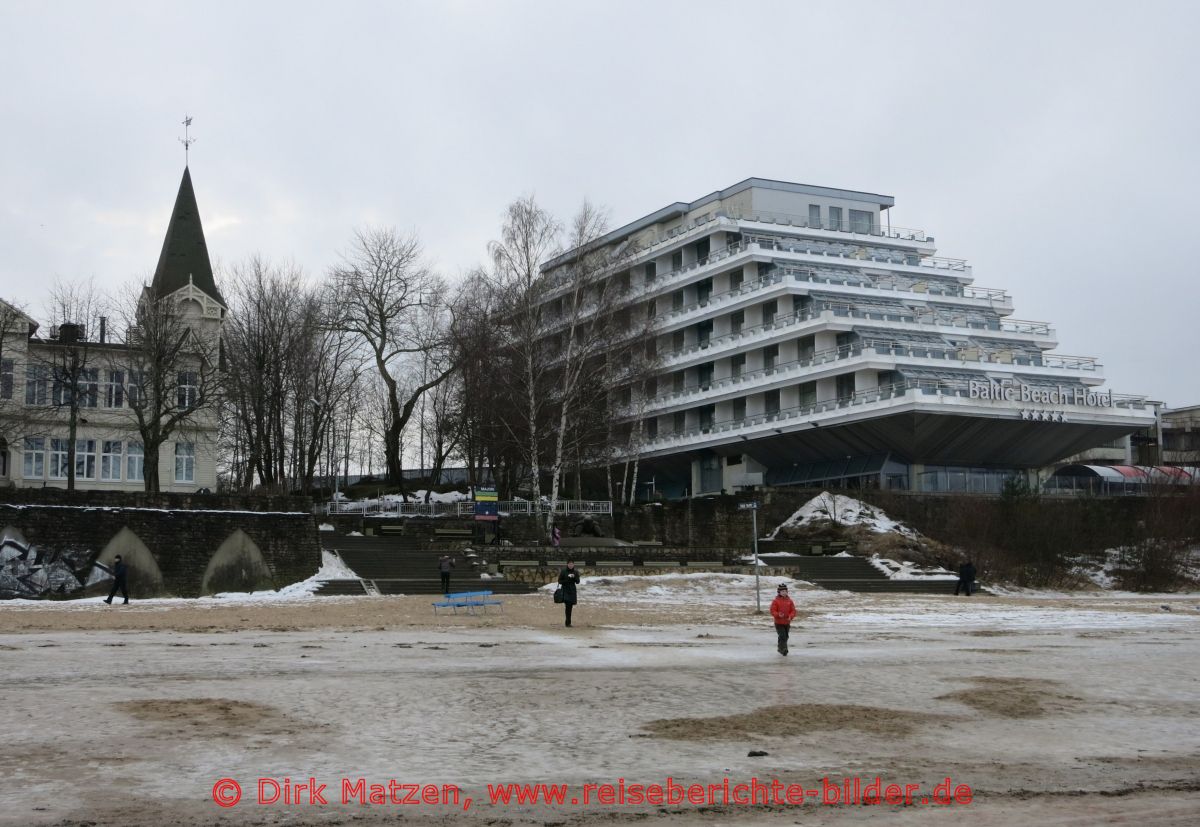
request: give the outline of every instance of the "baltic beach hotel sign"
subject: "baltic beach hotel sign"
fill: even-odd
[[[969,380],[968,397],[974,399],[1032,404],[1055,405],[1071,405],[1096,408],[1113,408],[1112,391],[1094,392],[1082,387],[1046,386],[1029,385],[1015,380]]]

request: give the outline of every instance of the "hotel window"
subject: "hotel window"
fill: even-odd
[[[808,226],[812,228],[821,228],[821,209],[819,205],[813,204],[808,205]]]
[[[646,263],[644,266],[644,279],[646,283],[651,283],[656,279],[657,271],[657,267],[656,262],[652,261]]]
[[[23,478],[28,479],[42,479],[45,474],[45,439],[41,437],[27,437],[24,441],[23,466]]]
[[[686,413],[681,411],[673,414],[673,433],[680,434],[684,432],[686,428]]]
[[[682,391],[684,389],[685,371],[677,371],[672,374],[672,390],[677,393]]]
[[[26,405],[46,405],[48,401],[49,371],[46,366],[27,366],[26,371]]]
[[[681,249],[672,254],[671,263],[672,270],[675,271],[682,269],[683,263],[683,253]]]
[[[816,382],[807,382],[798,385],[799,406],[803,407],[815,405],[817,399],[816,386]]]
[[[731,291],[739,289],[742,285],[744,281],[744,274],[743,269],[740,268],[729,273],[729,288]]]
[[[658,434],[658,421],[655,416],[645,420],[645,437],[649,440],[653,440],[657,438]]]
[[[706,238],[697,242],[695,247],[696,251],[697,262],[700,264],[706,263],[710,252],[710,240]]]
[[[698,409],[698,413],[699,425],[702,430],[707,431],[711,429],[713,425],[715,413],[715,406],[710,404],[702,406]]]
[[[105,407],[112,408],[119,408],[123,406],[125,392],[124,388],[125,376],[124,371],[118,370],[110,370],[108,373],[108,382],[105,387]]]
[[[696,285],[697,302],[703,304],[708,301],[712,294],[713,284],[712,279],[711,278],[700,281]]]
[[[852,209],[849,212],[850,227],[852,232],[863,234],[871,234],[873,230],[873,213],[869,211],[856,210]]]
[[[702,347],[706,347],[710,344],[713,327],[713,320],[709,319],[696,324],[698,344]]]
[[[714,366],[712,362],[697,365],[697,377],[699,387],[703,390],[708,388],[712,383],[714,372]]]
[[[836,394],[838,399],[846,399],[854,396],[855,390],[855,378],[853,373],[849,373],[840,375],[836,377]]]
[[[81,439],[76,441],[75,464],[75,475],[77,479],[96,479],[96,440]]]
[[[144,447],[141,442],[127,442],[126,457],[126,473],[125,477],[127,481],[142,481],[144,478]]]
[[[730,331],[732,334],[736,334],[740,333],[744,325],[745,319],[745,315],[743,310],[738,310],[730,315]]]
[[[780,410],[780,393],[778,389],[767,391],[764,395],[765,411],[767,415],[777,414]]]
[[[681,350],[685,344],[685,332],[682,330],[677,330],[672,335],[672,340],[673,350],[677,352]]]
[[[119,440],[103,440],[102,445],[100,472],[100,479],[107,481],[119,481],[121,477],[121,470],[123,455],[123,443]]]
[[[191,371],[180,371],[177,377],[177,400],[179,409],[187,409],[197,406],[199,393],[199,380],[198,373]]]
[[[762,317],[762,324],[765,326],[773,323],[778,309],[778,304],[776,300],[772,300],[763,304]]]
[[[842,230],[842,208],[838,207],[829,207],[829,230]]]
[[[732,418],[736,421],[741,421],[745,419],[747,406],[745,397],[740,397],[732,401]]]
[[[812,359],[815,353],[815,336],[806,336],[798,339],[797,344],[798,360],[803,361]]]
[[[194,482],[195,474],[195,447],[193,443],[175,443],[175,482]]]
[[[0,362],[0,399],[11,399],[13,394],[14,376],[14,361],[11,359],[2,359]]]
[[[68,475],[69,440],[65,439],[52,438],[50,442],[49,459],[49,479],[66,479]]]
[[[731,357],[731,376],[736,377],[740,377],[743,373],[746,361],[746,353],[739,353]]]
[[[671,294],[672,310],[681,310],[684,304],[684,294],[682,290],[676,290]]]
[[[763,366],[765,370],[770,371],[775,368],[778,358],[779,350],[778,345],[771,345],[763,348]]]

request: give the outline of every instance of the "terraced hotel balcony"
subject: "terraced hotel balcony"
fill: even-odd
[[[619,414],[622,419],[661,413],[794,384],[800,381],[812,381],[864,367],[874,367],[881,370],[902,370],[902,365],[929,368],[966,367],[981,370],[980,379],[987,370],[1018,370],[1023,374],[1094,385],[1103,383],[1102,367],[1095,358],[1048,354],[1029,355],[1003,351],[986,352],[978,348],[939,347],[887,340],[871,339],[816,352],[806,357],[717,379],[701,384],[694,384],[657,395],[638,406],[628,405]],[[821,370],[836,365],[837,371]]]
[[[853,319],[887,322],[922,329],[941,329],[952,335],[957,331],[990,331],[1010,335],[1044,349],[1054,347],[1053,332],[1047,323],[1010,320],[974,321],[961,314],[931,311],[920,314],[866,310],[847,304],[822,303],[822,305],[778,317],[768,323],[747,327],[675,350],[660,354],[662,368],[679,368],[691,363],[710,360],[753,346],[760,346],[782,336],[777,335],[782,331],[791,336],[805,330],[805,325],[815,328],[823,324]]]
[[[941,413],[950,413],[957,405],[969,405],[973,403],[967,383],[942,380],[912,379],[836,399],[812,403],[689,427],[676,432],[660,435],[641,444],[640,455],[644,457],[675,452],[783,432],[804,425],[820,426],[825,422],[858,412],[875,415],[914,402],[928,401],[938,403]],[[1152,421],[1153,404],[1144,397],[1113,394],[1113,410],[1132,412],[1150,412],[1146,421]],[[1054,415],[1064,417],[1057,421],[1096,410],[1080,405],[1064,404]]]
[[[836,292],[846,295],[848,304],[855,297],[867,302],[874,298],[894,300],[897,294],[905,295],[912,300],[924,300],[931,296],[950,299],[965,308],[994,311],[999,315],[1005,315],[1012,310],[1011,298],[1002,290],[961,286],[954,290],[943,289],[941,285],[930,286],[924,283],[903,287],[892,284],[880,285],[871,282],[868,277],[840,278],[807,271],[793,272],[775,270],[761,278],[746,282],[734,289],[714,294],[702,300],[693,302],[658,315],[654,319],[656,330],[664,332],[708,318],[721,311],[728,312],[742,305],[747,305],[789,294],[805,295],[807,291],[786,289],[791,285],[812,284],[842,287]]]
[[[798,238],[791,244],[784,243],[768,246],[736,244],[713,251],[701,260],[680,268],[660,274],[651,285],[672,283],[689,273],[746,252],[752,247],[758,252],[803,252],[809,255],[918,268],[917,272],[936,270],[953,271],[969,278],[971,268],[962,260],[935,257],[929,254],[934,250],[932,238],[927,238],[923,231],[903,228],[879,229],[873,232],[855,232],[848,228],[809,227],[804,219],[783,214],[757,214],[753,216],[733,218],[722,213],[716,213],[660,236],[632,252],[613,259],[605,269],[603,275],[610,276],[651,257],[662,255],[670,248],[719,231],[741,233],[744,222],[813,230],[813,239],[849,244],[877,245],[880,239],[888,239],[916,253],[916,263],[909,257],[884,256],[881,250],[876,258],[859,258],[855,252],[825,255]],[[570,284],[550,284],[544,295],[544,300],[551,300],[569,292]],[[557,261],[547,262],[545,269],[553,269]]]

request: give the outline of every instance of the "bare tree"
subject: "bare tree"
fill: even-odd
[[[401,437],[422,394],[444,381],[454,369],[452,364],[411,389],[402,388],[401,375],[406,368],[406,360],[426,354],[444,345],[446,333],[439,317],[446,301],[446,284],[425,265],[419,240],[414,235],[402,236],[390,229],[357,230],[350,250],[329,275],[340,308],[339,329],[358,336],[369,352],[383,387],[388,414],[383,440],[389,480],[403,488]]]
[[[136,299],[128,293],[119,312],[127,323],[126,349],[111,356],[111,371],[123,373],[126,410],[141,440],[144,452],[144,489],[154,494],[162,490],[159,475],[159,455],[162,446],[177,435],[193,429],[215,429],[217,425],[215,406],[220,393],[220,341],[218,328],[205,329],[194,302],[169,296],[157,296],[148,288],[144,288]]]
[[[604,277],[609,261],[608,251],[597,242],[606,230],[607,219],[604,213],[585,201],[571,223],[568,259],[557,268],[568,287],[562,331],[555,338],[560,356],[556,364],[558,421],[551,470],[550,508],[545,527],[550,530],[558,500],[565,463],[568,459],[566,438],[572,417],[578,417],[577,405],[586,394],[585,384],[596,370],[602,370],[606,354],[613,342],[612,316],[618,296],[616,279]]]
[[[515,420],[508,420],[510,432],[524,447],[535,507],[541,504],[540,476],[543,409],[547,402],[547,370],[552,357],[544,342],[546,308],[542,294],[548,282],[540,266],[559,252],[562,227],[559,222],[529,195],[513,202],[506,210],[499,240],[492,242],[488,249],[492,265],[488,278],[494,292],[494,317],[505,330],[504,345],[512,357],[514,370],[500,373],[496,380],[506,382],[511,396],[521,400],[524,415],[521,419],[524,434],[514,433]]]
[[[31,351],[32,369],[41,376],[35,376],[35,404],[43,404],[65,416],[67,427],[66,474],[67,490],[76,488],[78,433],[83,411],[97,406],[99,391],[99,370],[97,363],[94,333],[99,326],[105,300],[91,280],[76,282],[57,280],[51,289],[46,309],[51,325],[51,337],[42,341],[35,353]]]

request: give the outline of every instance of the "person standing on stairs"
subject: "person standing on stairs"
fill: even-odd
[[[438,565],[441,581],[441,586],[443,594],[449,594],[450,582],[450,571],[455,568],[455,561],[448,555],[443,555],[439,560]]]

